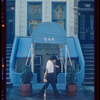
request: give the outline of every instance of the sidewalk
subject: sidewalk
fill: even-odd
[[[60,99],[58,100],[94,100],[94,86],[80,86],[77,88],[77,92],[75,97],[71,97],[65,96],[65,91],[63,90],[59,90],[60,95]],[[35,89],[32,90],[32,95],[29,97],[22,97],[20,93],[20,88],[19,91],[17,86],[15,87],[11,86],[13,87],[7,87],[6,100],[44,100],[44,98],[41,98],[37,97],[37,93],[38,94],[40,90],[38,88],[37,90]],[[51,90],[47,89],[46,98],[45,100],[56,100],[56,99],[53,93],[53,90]]]

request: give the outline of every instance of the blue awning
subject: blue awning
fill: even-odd
[[[57,44],[66,44],[66,33],[63,28],[59,25],[53,22],[43,22],[45,23],[41,23],[33,30],[32,35],[32,43],[42,43]]]
[[[17,49],[18,47],[16,57],[28,57],[29,51],[31,47],[31,37],[20,37],[19,40],[18,45]],[[31,56],[31,55],[30,54],[30,56]]]
[[[16,57],[27,57],[30,49],[31,47],[31,37],[20,37],[19,39],[17,51]],[[74,41],[74,38],[67,38],[67,47],[71,58],[72,57],[78,57],[77,51],[76,48]],[[65,57],[65,45],[63,48],[62,54],[63,52],[63,57]],[[31,54],[30,55],[31,57]]]
[[[75,58],[73,57],[78,57],[78,56],[75,44],[74,39],[75,38],[67,38],[67,48],[69,52],[71,58],[72,57]],[[65,46],[64,46],[62,51],[63,55],[64,58],[65,56]],[[68,55],[67,53],[67,57],[70,57]]]

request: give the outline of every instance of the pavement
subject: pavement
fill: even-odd
[[[54,95],[53,90],[51,90],[47,89],[46,92],[46,98],[42,97],[42,98],[37,97],[38,92],[39,94],[40,89],[33,89],[32,92],[31,96],[27,97],[25,97],[21,96],[20,89],[20,87],[16,86],[8,86],[6,89],[6,100],[94,100],[94,86],[79,86],[77,87],[77,91],[76,96],[71,97],[69,96],[65,96],[66,93],[65,90],[59,90],[58,88],[58,90],[60,94],[60,98],[58,99],[56,99]]]

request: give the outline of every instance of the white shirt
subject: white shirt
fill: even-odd
[[[52,62],[50,61],[52,60],[48,60],[46,65],[46,69],[48,73],[54,73],[54,66]]]

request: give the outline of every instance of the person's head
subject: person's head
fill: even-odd
[[[51,59],[52,63],[55,63],[57,59],[57,58],[54,54],[52,57],[51,55],[50,61]]]

